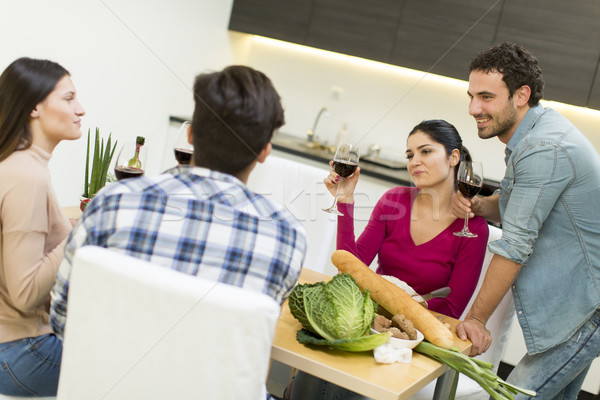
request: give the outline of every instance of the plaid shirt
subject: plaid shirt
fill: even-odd
[[[51,296],[50,324],[57,335],[62,338],[66,319],[69,278],[74,253],[80,246],[93,245],[107,248],[188,274],[264,293],[281,303],[288,297],[299,276],[306,249],[306,238],[303,226],[286,210],[260,195],[252,192],[240,181],[233,176],[202,168],[185,166],[172,169],[159,176],[128,179],[106,186],[89,204],[70,236]]]

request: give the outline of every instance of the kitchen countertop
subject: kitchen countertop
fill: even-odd
[[[274,149],[287,153],[306,158],[314,161],[323,162],[325,166],[329,161],[333,159],[334,152],[320,147],[310,147],[308,142],[297,136],[279,132],[274,135],[271,142]],[[392,168],[379,165],[368,162],[363,159],[359,162],[361,173],[369,176],[399,185],[406,186],[414,186],[406,168]],[[488,180],[484,180],[483,188],[480,194],[486,196],[492,194],[499,186],[498,182]],[[177,116],[170,116],[170,122],[181,123],[187,119]]]
[[[320,146],[313,146],[308,142],[298,137],[280,132],[274,135],[271,142],[274,149],[320,162],[325,166],[333,159],[335,151],[330,149],[326,149]],[[400,185],[412,185],[411,178],[406,168],[391,168],[370,163],[362,159],[358,162],[361,169],[361,174],[370,176]]]
[[[320,147],[310,147],[308,142],[296,136],[280,132],[274,135],[271,142],[274,149],[290,154],[306,158],[315,161],[323,163],[324,167],[333,159],[334,152]],[[367,175],[399,185],[411,186],[412,182],[408,171],[404,168],[391,168],[374,164],[361,160],[359,163],[361,170],[361,174]],[[181,123],[187,119],[177,116],[170,116],[170,122]]]

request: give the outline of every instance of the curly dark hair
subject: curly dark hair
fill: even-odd
[[[505,42],[493,46],[482,52],[472,59],[469,68],[469,72],[476,70],[486,72],[497,71],[503,75],[503,80],[507,86],[512,97],[518,88],[524,85],[528,85],[532,91],[528,103],[531,106],[535,106],[543,96],[544,84],[542,73],[537,60],[530,52],[520,45],[509,42]]]

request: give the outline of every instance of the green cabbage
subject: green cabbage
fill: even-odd
[[[363,351],[370,350],[388,341],[390,336],[388,332],[376,335],[369,335],[370,327],[375,315],[377,304],[371,300],[368,289],[363,294],[353,277],[348,274],[337,274],[328,283],[320,282],[312,284],[297,285],[289,297],[289,305],[291,313],[302,325],[304,329],[296,335],[299,343],[325,345],[347,351]]]

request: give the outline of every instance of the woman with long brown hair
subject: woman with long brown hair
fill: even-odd
[[[60,141],[77,139],[81,136],[80,123],[85,112],[76,97],[76,92],[67,70],[54,61],[20,58],[11,63],[0,76],[0,382],[0,394],[28,397],[56,395],[62,349],[62,342],[52,334],[48,321],[50,294],[72,224],[62,212],[50,182],[48,163],[55,147]]]

